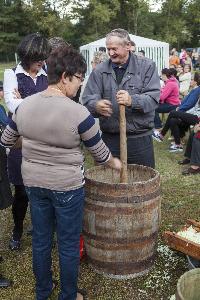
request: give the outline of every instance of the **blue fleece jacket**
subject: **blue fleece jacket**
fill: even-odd
[[[200,96],[200,86],[196,87],[198,88],[195,88],[192,90],[190,92],[187,96],[185,96],[181,103],[180,107],[179,105],[179,110],[182,111],[187,111],[192,108],[194,107],[198,100]]]
[[[8,118],[5,110],[3,106],[0,104],[0,124],[6,127],[6,126],[8,123]]]

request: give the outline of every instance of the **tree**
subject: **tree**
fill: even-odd
[[[191,43],[186,43],[187,46],[199,47],[200,45],[200,15],[199,10],[200,4],[200,0],[191,0],[193,1],[189,1],[188,6],[187,4],[185,19],[186,17],[187,27],[190,32],[191,36]]]
[[[163,40],[178,48],[179,48],[187,42],[191,40],[191,34],[186,22],[185,15],[187,0],[165,0],[162,5],[161,12],[158,16],[159,22],[159,27],[157,31],[157,35]]]
[[[0,15],[0,45],[1,43],[0,52],[0,58],[5,60],[14,59],[14,54],[16,47],[20,40],[22,36],[26,35],[31,29],[30,22],[28,17],[24,10],[24,5],[21,0],[9,1],[4,1],[0,0],[0,8],[1,6]]]

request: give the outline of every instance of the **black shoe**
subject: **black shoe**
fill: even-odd
[[[19,250],[21,246],[21,244],[20,240],[14,240],[12,237],[9,243],[9,247],[12,251]]]
[[[178,164],[181,165],[185,165],[190,163],[190,159],[186,158],[180,161],[178,161]]]
[[[11,286],[12,284],[12,282],[11,281],[4,278],[0,276],[0,288],[6,288]]]
[[[4,262],[3,261],[3,257],[1,255],[0,257],[0,263]]]
[[[191,167],[189,167],[189,168],[183,171],[182,174],[182,175],[186,176],[189,175],[193,175],[200,174],[200,166],[198,169],[194,169]]]

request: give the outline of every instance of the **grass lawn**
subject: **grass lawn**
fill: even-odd
[[[182,154],[169,153],[167,149],[169,145],[169,140],[162,143],[155,143],[156,169],[161,173],[162,189],[162,221],[160,229],[160,235],[157,258],[154,266],[150,272],[145,276],[136,279],[124,280],[120,281],[106,278],[92,271],[88,265],[86,259],[81,262],[79,281],[79,286],[88,290],[89,300],[167,300],[175,293],[177,280],[187,269],[187,264],[185,256],[170,250],[163,242],[161,238],[162,232],[167,229],[172,230],[177,230],[189,218],[199,219],[200,213],[200,204],[199,206],[200,192],[199,188],[200,182],[200,175],[184,177],[181,174],[182,167],[177,164],[177,161],[182,158]],[[8,248],[8,243],[12,226],[11,208],[0,212],[0,243],[1,253],[4,257],[4,261],[1,266],[2,272],[5,276],[13,280],[14,284],[12,288],[0,290],[0,300],[34,300],[34,278],[32,273],[31,260],[31,238],[24,234],[23,238],[22,249],[18,252],[11,252]],[[53,270],[55,278],[59,278],[58,269],[57,249],[53,249]],[[51,298],[51,300],[57,299],[58,290],[57,288]],[[87,167],[92,165],[91,159],[87,156]],[[25,228],[30,224],[29,217],[26,218]]]

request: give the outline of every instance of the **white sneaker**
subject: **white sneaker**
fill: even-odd
[[[160,134],[159,131],[154,131],[152,135],[152,138],[158,142],[163,142],[163,139]]]
[[[183,147],[180,145],[172,144],[169,149],[170,152],[182,152],[183,151]]]

